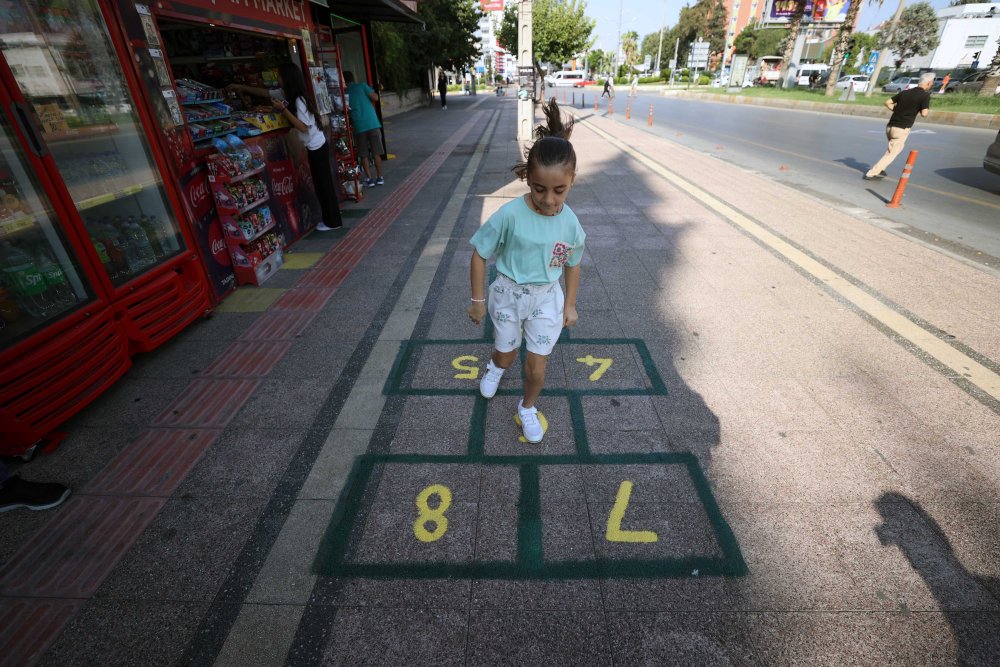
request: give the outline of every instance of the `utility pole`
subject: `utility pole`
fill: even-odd
[[[621,48],[621,34],[623,14],[623,0],[620,0],[619,22],[616,48],[614,60],[615,60],[615,69],[617,70],[619,63],[619,56]],[[616,71],[612,73],[612,77],[617,77],[617,71]]]
[[[532,135],[534,116],[534,98],[535,92],[533,83],[535,76],[533,58],[532,13],[532,0],[520,0],[518,14],[518,55],[519,77],[523,83],[525,68],[530,68],[531,76],[527,77],[528,84],[532,88],[529,92],[522,84],[518,93],[518,115],[517,138],[519,142],[530,142]]]
[[[674,84],[675,71],[677,67],[677,62],[679,55],[679,38],[677,38],[675,42],[675,53],[674,58],[672,62],[670,80],[670,85]]]
[[[667,8],[667,0],[665,0],[664,3],[663,17],[661,22],[661,26],[659,38],[659,43],[656,62],[656,70],[659,74],[661,67],[660,68],[663,41],[663,35],[665,24]]]
[[[870,97],[875,89],[880,73],[889,54],[890,50],[887,44],[881,48],[877,62],[873,73],[869,81],[865,94],[866,97]],[[899,4],[894,14],[889,27],[887,37],[882,41],[886,43],[892,38],[904,8],[905,0],[899,0]]]

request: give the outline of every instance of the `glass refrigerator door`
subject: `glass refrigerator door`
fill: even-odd
[[[78,260],[64,236],[50,201],[46,196],[17,137],[5,116],[0,115],[0,223],[0,351],[38,331],[95,297]]]
[[[96,251],[113,284],[121,285],[183,250],[183,240],[175,220],[102,15],[95,0],[0,0],[0,49],[20,89],[38,117],[37,128],[77,208]]]

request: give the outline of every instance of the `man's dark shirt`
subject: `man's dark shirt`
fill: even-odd
[[[911,128],[921,110],[929,109],[931,97],[930,93],[922,88],[917,87],[899,93],[891,98],[895,105],[893,113],[887,125],[902,128]]]

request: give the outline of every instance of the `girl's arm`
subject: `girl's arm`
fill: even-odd
[[[232,91],[243,92],[260,97],[266,98],[270,97],[270,93],[267,89],[249,86],[242,84],[233,83],[226,86],[226,91]]]
[[[273,106],[276,112],[283,116],[288,121],[291,126],[300,132],[308,132],[308,126],[299,119],[295,113],[293,113],[284,100],[275,99],[273,102]]]
[[[486,269],[486,260],[483,259],[476,250],[473,250],[470,264],[471,302],[468,310],[468,314],[471,320],[477,325],[481,323],[486,313],[485,292],[484,286]]]
[[[578,319],[576,307],[576,300],[579,284],[581,270],[581,264],[572,267],[566,266],[564,270],[566,289],[564,312],[564,326],[571,327],[575,325]]]

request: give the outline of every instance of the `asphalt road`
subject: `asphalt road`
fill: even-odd
[[[821,113],[749,107],[646,94],[633,101],[631,121],[625,121],[626,96],[623,89],[616,96],[614,119],[646,126],[649,104],[654,104],[654,125],[651,131],[814,194],[867,217],[876,216],[888,220],[891,227],[995,268],[1000,257],[1000,177],[985,171],[981,162],[988,145],[997,136],[995,131],[917,123],[902,156],[888,169],[891,179],[868,182],[861,179],[864,172],[885,151],[885,119],[850,117]],[[907,153],[911,149],[921,151],[901,209],[887,208]],[[593,110],[593,89],[587,89],[587,108]],[[607,113],[607,98],[602,99],[599,112]]]

